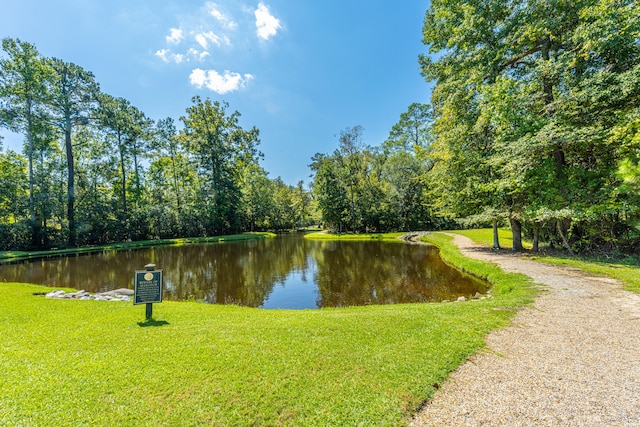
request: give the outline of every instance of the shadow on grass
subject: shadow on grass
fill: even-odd
[[[158,327],[162,326],[167,325],[170,323],[164,320],[147,319],[143,322],[137,322],[138,326],[143,327]]]

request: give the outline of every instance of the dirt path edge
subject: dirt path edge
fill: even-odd
[[[464,256],[498,264],[504,271],[526,274],[545,289],[535,300],[533,305],[521,309],[508,327],[493,332],[486,337],[487,350],[475,355],[457,369],[414,419],[411,426],[640,426],[640,295],[623,290],[620,283],[612,279],[592,276],[574,268],[550,265],[523,259],[512,253],[493,251],[457,234],[450,234]]]

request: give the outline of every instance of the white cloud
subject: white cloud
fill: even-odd
[[[201,61],[208,56],[210,56],[209,52],[205,51],[201,52],[194,48],[190,48],[188,51],[188,54],[190,58],[194,58],[200,61]]]
[[[219,36],[210,30],[209,32],[198,33],[194,37],[200,46],[204,49],[208,49],[209,45],[209,41],[220,47],[223,44],[230,45],[230,39],[226,36]]]
[[[202,88],[203,86],[221,95],[230,92],[240,89],[246,86],[250,80],[251,80],[255,77],[250,74],[241,75],[240,73],[225,71],[222,75],[215,70],[204,70],[197,68],[191,71],[193,72],[189,75],[190,83],[198,88]]]
[[[155,56],[157,56],[163,60],[165,62],[169,62],[169,60],[167,56],[170,52],[169,50],[165,49],[160,49],[155,52]]]
[[[200,52],[198,49],[191,48],[185,53],[174,53],[167,49],[161,49],[156,51],[154,55],[158,57],[163,61],[168,63],[173,62],[178,64],[186,62],[190,62],[195,59],[196,60],[201,61],[205,58],[210,55],[209,52],[205,51]]]
[[[207,49],[208,47],[208,41],[204,34],[197,34],[196,33],[195,38],[198,43],[203,49]]]
[[[181,29],[174,28],[170,28],[170,33],[166,38],[167,43],[172,44],[178,44],[183,38],[184,37],[183,32]]]
[[[256,20],[256,24],[257,32],[258,37],[264,40],[268,40],[271,37],[276,35],[278,30],[281,28],[280,21],[271,14],[267,6],[263,3],[259,3],[258,9],[254,12]]]
[[[205,84],[207,79],[207,75],[206,71],[198,68],[193,70],[189,77],[190,81],[191,84],[199,88],[200,88]]]
[[[208,3],[207,6],[209,10],[209,14],[218,20],[222,24],[224,28],[229,29],[234,29],[237,27],[237,23],[231,19],[223,13],[218,9],[218,5],[214,3]]]

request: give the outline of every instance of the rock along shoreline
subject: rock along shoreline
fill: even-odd
[[[84,290],[68,293],[63,290],[54,290],[44,295],[46,298],[55,299],[91,300],[112,301],[122,301],[129,302],[133,300],[134,290],[123,288],[101,293],[95,293],[93,294]]]

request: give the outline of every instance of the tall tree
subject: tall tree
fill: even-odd
[[[101,130],[96,126],[79,126],[74,133],[74,150],[76,182],[75,187],[77,203],[76,216],[76,222],[78,230],[77,244],[102,244],[117,240],[122,237],[123,222],[116,218],[117,211],[111,202],[113,177],[117,175],[111,155],[113,148],[103,137]]]
[[[17,39],[5,38],[2,42],[2,47],[8,58],[0,59],[0,99],[2,99],[0,114],[0,123],[6,126],[11,130],[25,135],[29,178],[29,208],[32,231],[32,245],[40,246],[40,236],[39,223],[36,219],[35,206],[34,173],[33,166],[35,149],[34,144],[34,136],[41,121],[47,121],[47,112],[46,107],[50,98],[48,84],[53,78],[53,71],[48,61],[42,58],[34,45]]]
[[[142,198],[142,168],[140,163],[141,157],[145,157],[148,143],[152,137],[152,121],[146,117],[144,113],[131,105],[129,111],[131,121],[131,125],[125,139],[133,161],[134,175],[133,179],[134,189],[134,203],[138,206]]]
[[[49,121],[41,121],[35,130],[33,137],[34,155],[37,167],[34,174],[34,181],[39,191],[35,195],[36,218],[40,232],[40,241],[43,247],[49,247],[49,231],[48,222],[57,211],[57,199],[55,191],[59,184],[56,180],[58,170],[59,171],[60,161],[64,159],[59,150],[57,142],[59,135],[58,130]]]
[[[27,176],[27,162],[24,157],[12,151],[8,151],[5,153],[0,152],[0,222],[3,224],[10,224],[15,223],[29,215],[28,201],[26,197],[28,185],[26,178]]]
[[[514,235],[514,249],[520,249],[520,232],[523,220],[532,222],[535,230],[541,218],[551,218],[566,247],[571,250],[567,232],[594,216],[592,207],[609,205],[614,197],[612,178],[616,163],[616,150],[611,147],[609,138],[614,118],[638,97],[633,71],[638,63],[638,6],[636,1],[601,0],[559,1],[554,0],[505,2],[475,0],[459,3],[433,0],[425,18],[424,39],[434,56],[421,58],[424,76],[437,83],[434,92],[434,101],[441,130],[466,115],[463,108],[452,108],[457,99],[468,99],[467,104],[475,105],[477,114],[467,127],[474,132],[455,135],[439,134],[440,144],[450,147],[454,139],[470,145],[479,132],[489,138],[491,150],[477,171],[490,168],[496,173],[493,185],[503,203],[497,207],[509,217]],[[607,86],[627,96],[623,99],[610,91]],[[627,80],[622,85],[621,74],[626,74]],[[446,111],[457,111],[448,117]]]
[[[292,199],[293,203],[292,207],[295,213],[296,226],[307,226],[311,215],[310,207],[311,205],[311,198],[309,192],[304,187],[304,182],[300,179],[293,190],[293,194]]]
[[[161,149],[162,154],[168,156],[170,163],[171,184],[175,198],[176,209],[179,216],[181,211],[180,182],[179,176],[181,147],[177,135],[176,127],[172,118],[160,119],[156,124],[157,147]]]
[[[342,232],[345,221],[348,221],[350,205],[348,196],[345,188],[342,184],[338,171],[340,167],[334,157],[318,153],[312,158],[312,162],[310,166],[311,170],[315,173],[314,178],[313,191],[317,208],[320,213],[322,222],[329,228]]]
[[[339,147],[334,154],[337,160],[339,166],[338,173],[343,184],[346,189],[350,204],[350,219],[352,232],[355,232],[357,228],[357,208],[356,204],[357,192],[363,177],[363,130],[363,126],[357,125],[356,126],[342,130],[339,136]]]
[[[426,204],[425,195],[424,176],[433,165],[427,155],[433,140],[433,134],[432,130],[433,120],[432,106],[428,104],[413,103],[408,107],[407,111],[402,113],[399,120],[393,127],[387,139],[382,145],[382,150],[385,160],[383,168],[384,179],[389,185],[388,193],[392,205],[402,219],[401,229],[410,230],[416,224],[413,218],[426,219],[424,205]]]
[[[75,213],[76,194],[75,189],[75,171],[74,148],[72,136],[75,127],[79,125],[85,125],[89,122],[90,114],[94,111],[99,90],[99,86],[95,80],[93,74],[72,63],[68,63],[58,59],[52,59],[52,65],[56,75],[52,103],[52,113],[54,121],[58,123],[64,135],[64,144],[67,161],[67,218],[69,231],[67,242],[69,246],[75,246],[77,235]]]
[[[268,178],[267,172],[257,164],[253,163],[245,167],[242,174],[242,187],[244,215],[245,219],[248,224],[244,227],[250,231],[265,230],[271,228],[275,228],[273,222],[275,209],[274,194],[274,182]]]
[[[431,130],[432,122],[432,108],[430,104],[412,103],[407,110],[400,115],[400,119],[392,128],[387,139],[383,145],[384,149],[391,151],[419,152],[428,148],[431,144],[433,138]]]
[[[138,147],[136,144],[142,133],[141,123],[145,122],[144,115],[124,98],[115,98],[110,95],[102,93],[99,96],[98,118],[103,130],[115,146],[115,153],[119,167],[119,195],[121,203],[120,219],[126,223],[131,219],[128,201],[129,169],[132,158],[136,153]],[[139,172],[134,169],[134,184],[137,198],[139,189]]]
[[[256,147],[259,142],[257,129],[245,130],[239,124],[240,112],[227,113],[228,104],[204,100],[195,96],[192,100],[193,105],[187,109],[186,115],[181,118],[185,126],[181,138],[194,156],[199,170],[203,175],[201,194],[201,204],[204,208],[203,217],[207,219],[209,231],[216,233],[239,230],[241,222],[241,205],[242,195],[239,185],[241,181],[243,167],[248,163],[257,162],[257,154]]]

